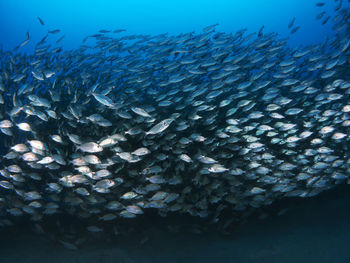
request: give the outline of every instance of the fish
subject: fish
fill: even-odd
[[[258,32],[258,37],[261,37],[263,34],[264,25],[262,26],[261,27]]]
[[[68,49],[62,45],[63,36],[47,45],[48,35],[61,32],[50,31],[37,42],[31,54],[24,54],[17,48],[5,51],[0,48],[0,147],[1,151],[0,174],[0,225],[6,226],[7,220],[14,224],[20,219],[42,224],[47,233],[45,223],[54,217],[79,218],[79,230],[57,238],[63,246],[73,249],[80,247],[71,237],[72,233],[87,232],[88,236],[116,233],[134,221],[141,225],[149,215],[162,217],[186,215],[195,217],[201,222],[209,222],[219,228],[228,224],[223,218],[244,219],[283,199],[312,197],[328,190],[350,182],[349,173],[350,82],[347,76],[349,69],[349,11],[341,6],[333,15],[321,13],[314,18],[321,26],[325,19],[333,32],[323,42],[292,48],[287,39],[274,32],[263,32],[264,26],[257,32],[249,33],[245,27],[233,33],[221,32],[215,23],[198,32],[153,34],[129,34],[120,29],[112,31],[102,29],[85,37],[78,48]],[[292,35],[299,30],[293,17],[288,26]],[[37,41],[28,34],[25,40]]]
[[[92,93],[93,97],[100,103],[108,107],[114,107],[115,105],[111,99],[104,95],[100,94]]]
[[[30,42],[29,32],[26,33],[26,39],[18,46],[21,47],[22,47],[26,45]]]
[[[101,33],[109,33],[112,31],[108,30],[102,29],[98,31]]]
[[[40,24],[43,26],[45,25],[44,21],[38,16],[37,18]]]
[[[142,147],[135,150],[136,151],[131,152],[131,154],[139,156],[143,156],[152,153],[147,149],[148,148]]]
[[[290,33],[293,34],[297,32],[300,28],[300,26],[297,26],[293,28],[292,29]]]
[[[59,29],[55,29],[53,30],[48,30],[48,33],[51,34],[56,34],[62,31]]]
[[[203,30],[203,32],[208,32],[212,30],[220,24],[217,23],[212,25],[206,26]]]
[[[144,134],[147,135],[151,134],[154,135],[160,133],[167,129],[174,120],[175,119],[170,118],[168,119],[166,119],[160,122],[154,126],[147,132]]]
[[[78,247],[74,244],[63,240],[59,240],[60,243],[66,248],[70,250],[78,250]]]
[[[296,18],[294,16],[289,23],[288,26],[289,29],[292,28],[295,22]]]
[[[120,33],[126,31],[126,29],[117,29],[112,31],[114,32],[112,33],[118,34],[116,33]]]
[[[65,35],[61,36],[56,42],[56,44],[59,44],[65,37]]]
[[[44,36],[37,44],[37,45],[41,45],[45,43],[48,36],[48,34]]]
[[[322,21],[322,25],[325,25],[331,17],[332,16],[328,16]]]
[[[323,2],[318,2],[314,5],[316,5],[316,7],[322,7],[326,4]]]
[[[131,110],[135,113],[139,115],[147,118],[151,118],[152,116],[143,109],[138,107],[131,107]]]
[[[99,152],[103,151],[103,148],[98,144],[94,142],[86,142],[86,143],[79,145],[77,145],[77,148],[82,151],[84,152],[93,153]]]
[[[324,11],[323,11],[321,12],[318,14],[317,13],[316,19],[319,20],[327,13]]]
[[[125,208],[127,212],[128,211],[130,213],[138,215],[143,214],[143,212],[141,208],[135,205],[130,205]]]

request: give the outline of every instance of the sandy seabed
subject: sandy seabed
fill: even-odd
[[[226,236],[215,233],[194,234],[188,233],[170,233],[157,227],[146,230],[148,241],[141,245],[140,242],[141,236],[136,235],[125,238],[120,238],[111,242],[100,242],[90,243],[75,251],[69,250],[61,246],[48,241],[29,230],[14,233],[5,229],[0,231],[0,263],[88,263],[92,262],[105,263],[109,262],[118,263],[156,263],[233,262],[252,262],[287,263],[291,262],[326,263],[350,262],[350,187],[341,187],[317,197],[290,204],[287,212],[279,216],[273,215],[263,220],[252,220],[236,229],[233,234]]]

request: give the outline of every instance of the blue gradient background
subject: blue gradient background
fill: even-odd
[[[327,4],[322,8],[314,6],[318,0],[219,0],[212,1],[206,0],[180,0],[176,1],[154,0],[143,1],[139,0],[98,0],[70,0],[0,0],[0,48],[7,50],[15,47],[25,40],[25,35],[28,30],[31,36],[31,42],[19,51],[23,52],[32,51],[36,43],[50,30],[58,28],[63,32],[59,34],[49,36],[48,42],[54,43],[58,38],[64,34],[66,38],[60,43],[66,48],[77,48],[85,36],[93,34],[102,29],[126,29],[128,34],[153,34],[166,33],[175,34],[194,31],[198,32],[204,27],[219,22],[218,31],[233,32],[246,27],[249,32],[257,32],[261,26],[265,25],[264,32],[277,32],[283,37],[290,37],[289,45],[294,46],[321,42],[331,31],[330,21],[324,26],[314,18],[321,10],[326,10],[329,14],[333,13],[334,0],[322,0]],[[294,35],[289,34],[288,24],[294,15],[296,17],[295,26],[301,26],[300,30]],[[41,17],[45,22],[45,26],[40,25],[37,16]]]

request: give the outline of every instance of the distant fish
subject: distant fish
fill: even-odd
[[[58,29],[54,29],[56,30],[49,30],[48,33],[52,34],[56,34],[60,32],[62,30]]]
[[[300,28],[300,26],[298,26],[294,27],[291,31],[291,34],[293,34],[297,32]]]
[[[95,35],[91,35],[87,37],[92,37],[96,38],[101,37],[104,35],[102,34],[93,34]]]
[[[316,3],[316,5],[317,7],[321,7],[325,5],[325,3],[323,2],[320,2]]]
[[[327,16],[322,22],[322,25],[324,25],[329,21],[330,17],[331,16]]]
[[[27,39],[23,41],[20,45],[20,47],[22,47],[28,44],[30,40],[31,39]]]
[[[294,24],[296,18],[294,17],[293,17],[288,26],[288,28],[292,28]]]
[[[61,240],[58,241],[66,248],[72,250],[77,250],[78,248],[75,244]]]
[[[58,44],[64,39],[65,35],[61,36],[56,42],[56,44]]]
[[[324,11],[320,12],[322,13],[317,14],[316,19],[319,20],[327,13]]]
[[[263,35],[264,24],[260,29],[258,33],[258,37],[262,37]]]
[[[26,39],[18,46],[19,47],[17,48],[22,47],[28,44],[30,40],[29,32],[27,31],[26,35]]]
[[[118,30],[114,30],[113,33],[118,33],[126,31],[125,29],[116,29]]]
[[[48,36],[48,34],[46,35],[39,41],[37,45],[41,45],[41,44],[45,43],[46,40]]]
[[[42,26],[46,25],[45,24],[43,20],[38,16],[37,18]]]
[[[203,31],[206,32],[207,32],[213,29],[220,24],[217,23],[212,25],[211,25],[204,28]]]

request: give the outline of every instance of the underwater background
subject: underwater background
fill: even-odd
[[[83,38],[96,32],[101,29],[126,29],[128,34],[149,34],[153,35],[167,33],[171,35],[196,31],[200,32],[204,27],[218,23],[217,30],[229,33],[233,33],[240,29],[247,28],[249,33],[256,32],[264,25],[264,32],[276,32],[283,38],[290,37],[288,44],[293,47],[300,45],[315,44],[323,41],[327,35],[332,36],[331,23],[323,25],[315,19],[320,10],[332,13],[336,3],[332,1],[322,1],[328,3],[320,9],[314,5],[317,1],[305,1],[301,0],[289,1],[270,0],[262,1],[257,0],[237,1],[228,1],[224,0],[212,1],[207,0],[201,1],[197,0],[187,1],[183,0],[177,1],[144,1],[140,0],[124,1],[103,0],[98,2],[93,0],[81,1],[46,1],[35,0],[31,1],[19,0],[8,1],[4,0],[0,2],[2,13],[1,18],[1,45],[6,50],[13,48],[24,40],[26,32],[29,31],[33,39],[38,41],[46,34],[47,30],[60,29],[65,38],[61,43],[67,49],[76,48],[80,45]],[[291,36],[288,26],[294,16],[296,20],[295,25],[300,26],[298,33]],[[34,46],[36,41],[32,41],[21,51],[30,51]],[[45,27],[41,26],[37,19],[38,15],[45,23]],[[49,43],[54,43],[57,38],[48,39]],[[344,5],[348,5],[348,2],[344,1]]]
[[[166,38],[193,32],[194,36],[206,34],[208,25],[213,32],[222,32],[232,37],[240,30],[246,29],[245,34],[261,37],[281,39],[284,54],[289,60],[296,51],[324,52],[325,61],[319,68],[326,67],[331,76],[321,77],[324,72],[315,70],[314,81],[323,86],[332,85],[342,97],[339,104],[318,103],[328,98],[315,99],[297,93],[289,94],[284,90],[290,84],[279,84],[284,95],[297,101],[292,109],[298,111],[315,109],[339,111],[344,122],[349,118],[348,111],[343,109],[350,104],[346,88],[349,82],[349,27],[338,36],[331,22],[339,5],[345,10],[350,9],[350,1],[317,0],[257,0],[235,1],[222,0],[212,1],[148,1],[136,0],[132,1],[104,0],[49,1],[1,0],[0,5],[0,80],[5,88],[1,92],[6,106],[1,106],[1,121],[9,119],[21,130],[8,139],[5,128],[0,137],[1,167],[0,194],[1,200],[0,263],[21,262],[231,262],[350,262],[350,213],[348,207],[350,199],[350,190],[347,185],[349,173],[349,128],[339,128],[346,138],[333,144],[329,136],[320,137],[325,140],[323,146],[331,148],[345,164],[341,168],[343,178],[327,181],[321,192],[280,197],[263,208],[233,219],[234,215],[225,210],[220,220],[224,224],[218,228],[196,216],[174,214],[159,217],[155,211],[142,215],[141,219],[124,219],[143,212],[138,210],[124,214],[123,222],[114,239],[108,218],[106,221],[106,233],[100,233],[100,228],[92,229],[88,235],[81,228],[90,225],[104,227],[104,220],[84,219],[74,216],[75,211],[32,220],[24,207],[24,219],[16,217],[17,210],[10,210],[12,205],[17,209],[22,205],[17,203],[13,189],[34,194],[35,189],[46,189],[46,179],[47,167],[42,168],[43,179],[40,183],[25,176],[25,182],[13,178],[7,171],[11,172],[11,158],[4,157],[16,143],[28,144],[29,140],[37,139],[36,130],[54,132],[58,121],[38,122],[29,114],[18,117],[14,112],[25,105],[41,108],[46,102],[54,109],[67,106],[66,101],[51,101],[50,86],[54,90],[59,90],[55,84],[62,80],[65,71],[72,75],[94,70],[90,81],[72,85],[77,92],[65,91],[71,82],[62,82],[61,86],[64,99],[80,95],[75,104],[89,105],[84,109],[90,114],[99,112],[107,119],[119,104],[126,104],[135,95],[138,108],[129,111],[139,125],[137,117],[163,116],[143,128],[155,143],[163,143],[157,136],[170,130],[176,121],[172,119],[161,128],[154,125],[170,117],[171,110],[152,111],[145,106],[149,101],[138,99],[145,94],[132,91],[124,97],[103,88],[112,85],[126,85],[128,78],[133,79],[132,75],[123,75],[115,67],[117,76],[124,79],[122,83],[112,82],[107,72],[112,72],[114,68],[95,67],[94,62],[81,72],[76,64],[99,49],[91,49],[82,55],[81,50],[97,42],[103,50],[104,31],[118,31],[116,36],[155,36],[167,33]],[[48,54],[44,64],[50,64],[60,60],[49,50],[56,49],[66,55],[75,58],[72,68],[60,65],[59,70],[47,73],[41,78],[36,70],[18,81],[28,64],[34,66],[37,62],[31,55],[43,46]],[[131,173],[129,187],[135,190],[137,182],[132,175],[132,159],[117,152],[123,163],[123,171]],[[80,142],[67,151],[67,155],[78,152],[97,153],[101,150],[85,149]],[[129,52],[147,58],[149,46],[145,45]],[[332,66],[334,57],[327,52],[335,46],[341,50],[338,61]],[[212,132],[204,130],[211,125],[197,127],[191,122],[191,130],[201,130],[209,140]],[[65,196],[71,197],[70,186],[62,183],[61,201],[60,205]],[[82,130],[73,125],[66,130],[86,136],[89,126]],[[197,157],[193,148],[182,160],[191,164]],[[307,147],[303,142],[289,148],[301,154]],[[171,84],[177,84],[179,75],[165,72]],[[23,95],[32,93],[47,100],[36,101]],[[252,92],[243,103],[249,103],[261,94]],[[42,190],[42,204],[54,200]],[[304,69],[306,61],[292,68],[297,76],[299,68]],[[290,122],[297,122],[299,113],[291,113]],[[37,90],[27,90],[29,86],[42,81]],[[98,63],[109,65],[108,53]],[[27,200],[41,200],[23,193],[22,199]],[[124,125],[122,121],[117,124],[130,130],[135,123]],[[108,186],[103,190],[99,189],[98,195],[109,194]],[[247,50],[257,44],[247,39]],[[321,129],[321,124],[311,127],[315,133]],[[56,132],[65,137],[69,133],[63,129]],[[322,154],[313,158],[316,163],[324,158]],[[130,143],[135,149],[141,145],[134,141]],[[334,121],[328,125],[338,128],[338,122]],[[333,84],[338,79],[345,80],[342,84]],[[221,93],[209,93],[216,99]],[[317,176],[323,177],[322,170],[317,170]],[[244,49],[233,52],[238,57]],[[325,12],[320,19],[315,19],[321,12]],[[228,100],[236,101],[234,93]],[[290,63],[282,58],[278,63]],[[161,92],[167,92],[163,82]],[[18,105],[14,93],[20,97]],[[136,64],[125,64],[133,69]],[[226,167],[215,167],[226,172]],[[100,126],[97,133],[102,138]],[[22,167],[21,161],[13,163]],[[246,57],[254,57],[255,51]],[[270,74],[266,81],[274,79]],[[84,102],[84,96],[92,99]],[[30,123],[29,127],[18,123]],[[210,156],[211,150],[203,151]],[[178,59],[175,54],[170,61]],[[265,125],[270,121],[260,120]],[[193,191],[194,200],[198,192]],[[182,226],[174,230],[173,225]],[[331,20],[324,21],[331,14]],[[336,73],[329,72],[336,67]],[[164,74],[157,72],[154,77]],[[208,79],[200,79],[204,84]],[[28,137],[26,132],[34,134]],[[119,141],[122,146],[127,143]],[[152,62],[159,63],[157,58]],[[238,115],[238,119],[246,116]]]

